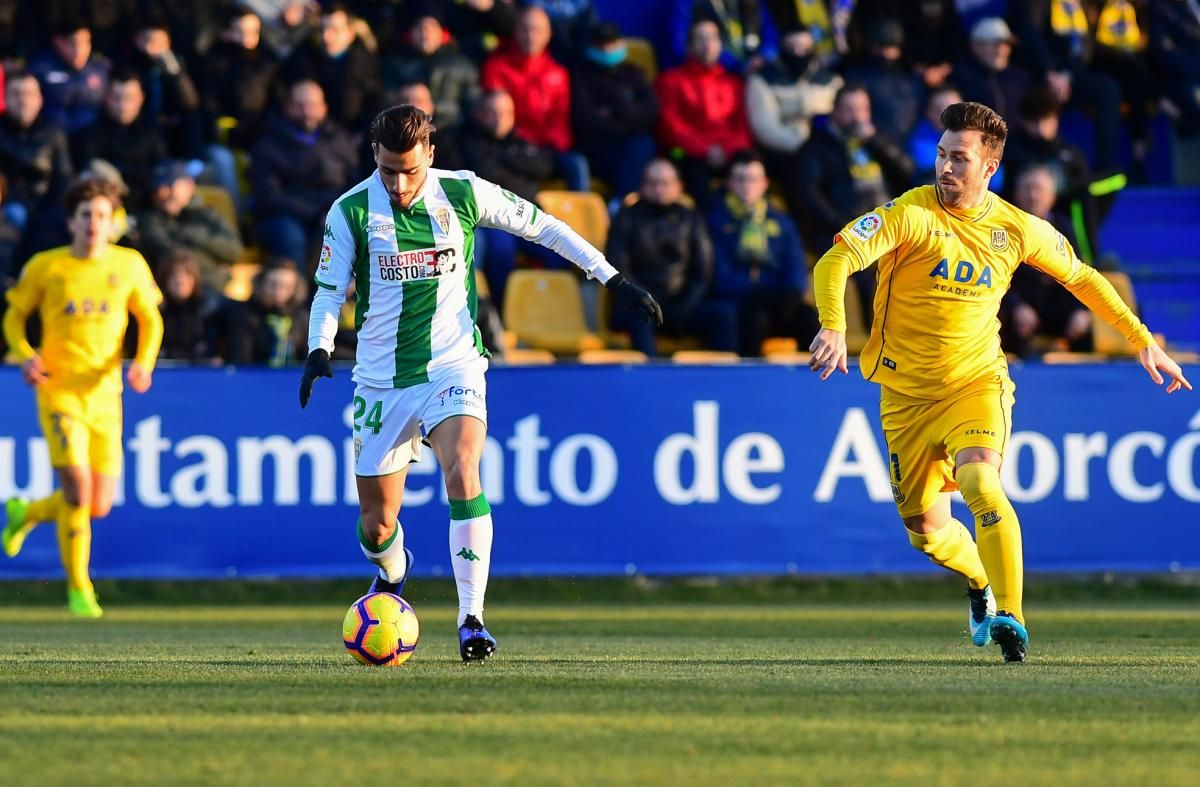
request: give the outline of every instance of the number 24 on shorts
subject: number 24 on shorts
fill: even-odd
[[[372,404],[368,413],[367,411],[367,401],[362,397],[356,395],[353,399],[354,411],[354,430],[359,432],[363,426],[371,430],[373,434],[378,434],[382,425],[382,401],[377,401]],[[360,427],[360,420],[366,412],[366,419]]]

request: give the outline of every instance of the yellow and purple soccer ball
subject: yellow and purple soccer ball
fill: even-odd
[[[414,610],[404,599],[391,593],[375,592],[359,598],[346,613],[343,623],[343,641],[348,652],[361,663],[374,666],[398,666],[408,660],[416,649],[419,637],[419,623]]]

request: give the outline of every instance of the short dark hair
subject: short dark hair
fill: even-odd
[[[976,102],[961,102],[947,106],[941,114],[940,120],[944,129],[951,132],[959,132],[972,130],[981,132],[983,148],[998,159],[1002,156],[1008,132],[1007,124],[1001,116],[989,107]]]
[[[842,87],[838,89],[835,95],[833,104],[835,107],[840,104],[843,98],[849,94],[861,92],[866,93],[869,97],[869,91],[864,83],[856,81],[848,81]]]
[[[729,168],[730,172],[734,167],[757,163],[763,165],[765,170],[765,163],[762,157],[754,150],[750,149],[747,149],[736,152],[730,159]]]
[[[236,22],[247,16],[254,16],[261,21],[261,17],[255,12],[247,7],[233,3],[223,6],[218,15],[219,25],[219,29],[224,30]]]
[[[109,75],[108,82],[110,86],[117,83],[138,82],[141,86],[141,77],[139,73],[131,67],[122,65],[113,68]]]
[[[86,30],[91,33],[91,26],[81,16],[69,15],[51,25],[50,31],[52,37],[60,37],[64,38],[69,37],[81,30]]]
[[[371,142],[393,152],[404,153],[421,144],[428,148],[431,136],[436,130],[431,117],[422,110],[411,104],[402,104],[384,110],[377,115],[371,124],[370,133]]]
[[[1019,117],[1024,120],[1037,121],[1047,117],[1060,115],[1061,106],[1056,96],[1048,87],[1037,87],[1029,90],[1019,103],[1017,109]]]
[[[68,215],[74,214],[79,204],[93,199],[97,197],[103,197],[109,200],[114,210],[121,208],[121,196],[119,187],[111,181],[96,177],[84,177],[73,182],[65,192],[63,199]]]

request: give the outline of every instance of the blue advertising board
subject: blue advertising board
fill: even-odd
[[[494,368],[489,374],[490,427],[482,479],[496,519],[493,571],[496,575],[886,573],[936,570],[908,545],[891,500],[875,387],[852,372],[821,384],[807,369],[765,364],[724,367],[663,366]],[[93,569],[97,577],[164,578],[369,575],[370,569],[357,548],[349,372],[319,382],[308,410],[297,407],[297,370],[176,368],[160,370],[148,395],[125,394],[126,467],[113,513],[95,526]],[[1027,569],[1034,571],[1162,571],[1200,568],[1200,395],[1157,392],[1136,364],[1025,367],[1012,369],[1018,387],[1015,427],[1003,478],[1023,524]],[[45,444],[37,429],[33,395],[11,367],[0,372],[0,497],[44,495],[53,485]],[[428,450],[422,462],[411,467],[401,519],[421,576],[448,574],[447,509],[437,466]],[[18,559],[0,559],[0,579],[60,576],[53,527],[35,530]]]

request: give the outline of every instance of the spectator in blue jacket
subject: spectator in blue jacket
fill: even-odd
[[[687,57],[693,23],[698,20],[709,20],[716,24],[721,34],[722,46],[720,64],[733,73],[744,74],[754,70],[764,62],[775,59],[779,52],[779,34],[768,10],[767,3],[756,0],[672,0],[669,20],[670,50],[667,60],[670,65],[678,65]]]
[[[788,216],[770,205],[766,195],[769,185],[763,161],[754,152],[742,152],[733,158],[725,192],[714,204],[709,213],[709,229],[714,249],[713,296],[734,303],[738,309],[740,353],[746,356],[760,356],[762,341],[770,336],[794,337],[800,346],[807,346],[819,327],[815,311],[804,300],[807,266],[799,233]]]
[[[39,80],[44,98],[44,109],[47,119],[61,126],[69,135],[97,120],[106,93],[111,65],[110,61],[92,49],[92,31],[84,22],[76,20],[68,20],[56,26],[51,35],[52,48],[32,58],[27,69]]]

